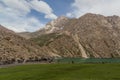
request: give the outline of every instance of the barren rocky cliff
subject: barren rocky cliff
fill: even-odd
[[[41,49],[38,45],[31,41],[27,40],[24,38],[19,36],[14,32],[5,28],[2,26],[0,26],[0,64],[5,64],[18,63],[22,63],[32,61],[41,61],[43,59],[47,59],[53,57],[53,56],[46,53],[43,53],[42,51],[42,47]]]
[[[0,26],[0,60],[1,64],[7,63],[20,62],[35,61],[39,61],[43,59],[46,59],[60,57],[72,57],[91,58],[119,58],[120,56],[120,17],[118,16],[105,16],[97,14],[93,14],[89,13],[84,15],[79,18],[69,18],[62,16],[57,19],[52,21],[47,24],[46,25],[44,28],[32,33],[28,32],[20,33],[19,34],[7,29],[2,26]]]
[[[47,29],[47,34],[45,31],[45,33],[34,38],[29,39],[39,44],[40,47],[45,47],[50,50],[50,51],[63,57],[75,57],[92,58],[90,57],[97,58],[116,58],[120,57],[120,17],[116,16],[105,16],[97,14],[93,14],[89,13],[87,14],[86,14],[77,19],[73,18],[74,19],[69,19],[65,17],[59,18],[55,21],[55,25],[58,25],[56,26],[50,25],[50,23],[49,24],[49,28],[51,28],[52,30],[53,31],[49,30],[50,31],[49,34]],[[63,24],[59,26],[59,23],[61,23]],[[52,27],[54,27],[54,29],[57,29],[57,31],[53,29]],[[51,23],[54,24],[53,21]],[[48,24],[47,25],[48,27]]]

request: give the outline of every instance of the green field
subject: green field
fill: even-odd
[[[14,66],[15,67],[0,68],[0,80],[120,80],[120,64],[26,64],[28,65]]]

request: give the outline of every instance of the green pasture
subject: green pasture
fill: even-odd
[[[29,64],[18,66],[2,68],[0,68],[0,80],[120,80],[120,64],[114,64],[116,63],[112,64],[64,64],[60,63],[62,64]]]

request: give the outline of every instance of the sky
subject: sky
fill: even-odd
[[[59,17],[60,16],[64,16],[62,15],[72,18],[70,17],[78,18],[83,15],[87,13],[91,13],[100,14],[107,16],[117,15],[120,16],[120,0],[0,0],[0,24],[4,26],[9,29],[10,29],[16,32],[33,32],[42,28],[44,28],[45,24]]]

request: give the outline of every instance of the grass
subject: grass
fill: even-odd
[[[28,64],[30,65],[14,66],[15,67],[1,68],[0,71],[0,80],[120,80],[120,64]]]

